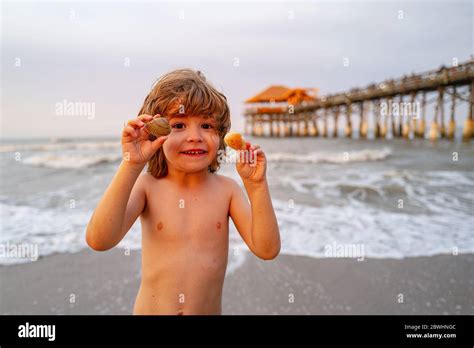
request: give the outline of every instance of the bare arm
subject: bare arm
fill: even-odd
[[[86,238],[87,243],[93,250],[104,251],[112,248],[120,242],[143,210],[145,205],[145,195],[142,180],[137,180],[144,166],[135,166],[123,160],[118,170],[94,212],[87,227]]]
[[[237,163],[236,167],[245,187],[250,201],[250,205],[242,189],[232,180],[233,184],[232,195],[230,207],[230,213],[236,227],[244,240],[254,254],[263,259],[268,260],[275,258],[280,252],[281,245],[279,229],[275,213],[273,207],[266,177],[266,157],[263,151],[258,145],[252,146],[248,144],[249,151],[253,152],[254,156],[250,157],[254,162]]]
[[[265,180],[256,184],[245,182],[244,183],[250,202],[250,205],[242,189],[235,183],[234,184],[230,207],[230,214],[238,231],[249,248],[255,255],[265,260],[270,260],[275,258],[279,253],[281,244],[280,239],[279,229],[272,204],[267,182]]]
[[[154,117],[149,115],[141,115],[135,119],[129,120],[122,133],[122,145],[123,161],[95,210],[87,226],[86,237],[87,244],[94,250],[102,251],[110,249],[120,242],[143,210],[146,202],[143,176],[139,177],[146,163],[168,138],[164,135],[153,141],[148,140],[148,134],[144,125]]]

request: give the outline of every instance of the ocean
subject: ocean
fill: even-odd
[[[358,257],[377,258],[401,258],[430,255],[474,252],[474,144],[441,140],[436,143],[418,139],[366,140],[335,138],[248,138],[251,142],[259,144],[266,153],[268,162],[267,174],[273,202],[280,228],[283,254],[303,255],[315,258],[332,257],[347,257],[350,250],[359,250]],[[76,139],[2,140],[0,147],[0,192],[1,222],[0,245],[36,245],[38,257],[59,253],[75,252],[88,247],[85,242],[85,229],[93,211],[120,163],[121,152],[119,139],[96,138],[92,139]],[[238,250],[247,250],[231,221],[228,274],[240,266],[248,255]],[[138,220],[117,247],[131,250],[141,249],[140,221]],[[35,262],[33,258],[16,258],[4,253],[0,257],[0,264]],[[233,164],[223,164],[219,173],[240,180]]]

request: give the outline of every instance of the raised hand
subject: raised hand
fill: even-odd
[[[151,142],[148,137],[149,134],[145,127],[145,123],[150,121],[155,117],[160,117],[160,115],[150,116],[152,115],[141,115],[136,118],[129,120],[123,129],[121,141],[123,159],[131,164],[138,165],[145,165],[152,156],[162,145],[169,136],[163,136],[158,138]]]

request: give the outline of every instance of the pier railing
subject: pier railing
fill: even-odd
[[[310,102],[305,102],[295,105],[288,104],[284,106],[271,103],[247,108],[245,112],[246,122],[246,132],[256,136],[334,136],[338,136],[339,118],[345,117],[344,136],[350,137],[354,136],[352,121],[354,111],[358,111],[357,115],[359,123],[358,137],[363,138],[369,135],[376,137],[403,137],[408,138],[419,137],[434,140],[444,137],[454,140],[456,128],[456,103],[468,102],[468,114],[465,122],[462,136],[464,140],[470,140],[474,135],[473,107],[474,99],[474,60],[469,61],[452,67],[442,67],[438,69],[388,80],[362,88],[354,88],[346,92],[327,95]],[[425,134],[426,130],[426,105],[434,101],[436,103],[429,133]],[[445,95],[450,96],[451,112],[447,127],[445,127]],[[332,132],[329,132],[329,118],[332,124]],[[426,99],[434,93],[436,98]],[[367,122],[371,115],[373,122]],[[467,89],[467,93],[462,93],[462,89]]]

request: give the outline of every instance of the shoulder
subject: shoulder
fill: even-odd
[[[218,174],[213,174],[216,176],[216,180],[221,187],[230,193],[232,193],[240,189],[240,187],[236,180],[226,176]]]
[[[151,186],[149,185],[155,185],[161,180],[156,178],[151,174],[147,172],[142,172],[138,177],[136,181],[136,185],[140,188],[144,190],[145,190]]]
[[[142,181],[148,181],[157,180],[151,173],[147,172],[142,172],[139,176],[139,178],[138,179]]]

